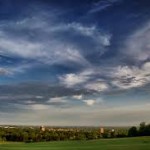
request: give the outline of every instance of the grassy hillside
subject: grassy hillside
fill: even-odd
[[[113,139],[107,139],[88,141],[73,141],[55,142],[50,142],[32,143],[1,143],[0,146],[0,150],[101,150],[130,150],[150,150],[150,137],[140,137],[136,138],[131,138]]]

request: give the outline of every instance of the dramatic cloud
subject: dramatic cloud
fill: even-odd
[[[32,0],[22,0],[21,2],[17,1],[11,2],[4,0],[0,6],[0,109],[1,123],[28,124],[68,125],[126,125],[139,123],[143,117],[147,121],[149,116],[150,80],[150,16],[150,4],[149,0],[142,2],[138,0],[127,1],[123,0],[87,0],[81,1],[77,0],[73,1],[62,0],[61,6],[57,0],[52,1]]]
[[[123,67],[119,66],[115,71],[114,75],[114,79],[115,77],[116,79],[112,81],[113,84],[123,89],[127,89],[131,88],[144,86],[146,84],[150,83],[150,62],[146,62],[141,68],[136,67],[132,67],[124,66]]]
[[[1,25],[0,34],[0,50],[1,48],[0,55],[7,55],[13,57],[21,57],[27,59],[31,59],[42,62],[47,64],[60,63],[73,62],[82,65],[87,65],[90,63],[85,59],[86,52],[82,49],[89,49],[93,46],[96,51],[99,50],[99,54],[101,54],[105,51],[105,47],[110,46],[111,35],[105,33],[100,31],[96,26],[87,26],[80,23],[72,22],[74,23],[60,23],[52,22],[42,19],[46,16],[43,16],[43,18],[37,17],[27,18],[21,21],[17,22],[7,22]],[[88,48],[85,42],[89,41]],[[20,36],[16,36],[17,33]],[[10,32],[7,31],[8,28]]]

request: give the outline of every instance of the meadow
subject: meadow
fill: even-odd
[[[19,142],[14,143],[12,142],[6,143],[1,142],[0,145],[0,150],[130,150],[128,149],[135,150],[150,150],[150,137],[136,137],[134,138],[123,138],[105,139],[94,140],[80,141],[66,141],[48,142],[29,143],[23,143]]]

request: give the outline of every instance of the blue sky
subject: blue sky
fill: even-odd
[[[0,119],[0,124],[4,124],[65,125],[92,125],[96,126],[103,125],[136,125],[143,121],[149,122],[150,104],[150,42],[150,4],[149,0],[83,0],[85,1],[72,0],[0,0]]]

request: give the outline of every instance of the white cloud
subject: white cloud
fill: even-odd
[[[83,82],[85,81],[81,78],[79,78],[76,74],[70,73],[72,74],[67,74],[63,76],[60,76],[59,79],[61,82],[62,83],[67,86],[70,87]]]
[[[38,43],[34,43],[23,39],[18,39],[7,37],[3,33],[3,36],[1,33],[0,38],[0,43],[1,53],[12,55],[20,56],[26,58],[31,58],[43,56],[45,55],[46,56],[44,52],[42,52],[43,47],[42,45]]]
[[[47,63],[45,64],[63,63],[67,63],[68,61],[76,63],[82,65],[82,66],[89,65],[89,63],[80,52],[80,51],[76,49],[69,43],[65,45],[63,42],[58,41],[54,39],[51,39],[51,41],[38,41],[38,40],[35,42],[24,39],[24,37],[19,37],[19,39],[15,37],[10,37],[4,33],[1,33],[0,38],[0,53],[1,55],[5,55],[13,57],[21,57],[27,59],[33,59],[37,61],[38,62]],[[24,64],[20,66],[14,68],[12,67],[11,69],[13,73],[20,72],[27,69],[28,68],[34,66],[34,63],[30,64]]]
[[[100,81],[102,80],[99,79],[101,78],[97,79],[98,77],[101,73],[95,69],[94,70],[94,66],[92,69],[88,69],[81,72],[74,74],[76,73],[72,73],[61,76],[59,76],[60,83],[61,83],[66,86],[69,87],[80,86],[80,88],[83,88],[88,90],[99,91],[97,92],[105,91],[109,89],[109,86],[105,80]]]
[[[132,58],[133,59],[141,61],[144,61],[148,59],[149,57],[150,59],[150,42],[149,44],[150,38],[150,22],[147,23],[147,24],[136,31],[135,33],[128,37],[127,41],[125,43],[125,49],[123,49],[123,53],[127,55],[127,56]]]
[[[93,81],[95,82],[90,82],[84,86],[86,87],[84,88],[91,90],[98,91],[98,92],[107,90],[109,87],[106,83],[98,81]]]
[[[88,13],[95,13],[100,12],[107,9],[113,5],[113,4],[118,2],[121,0],[115,0],[103,1],[99,0],[101,1],[94,2],[91,9],[90,9]]]
[[[89,78],[90,77],[80,74],[79,74],[69,73],[71,74],[67,74],[63,76],[60,76],[59,79],[61,83],[68,87],[72,87],[83,83],[87,81]]]
[[[148,75],[150,71],[149,72],[150,68],[150,62],[146,62],[146,64],[145,62],[142,68],[143,69],[143,73],[146,72],[147,72]]]
[[[82,100],[83,96],[84,95],[74,95],[72,96],[74,99],[81,100]]]
[[[78,85],[80,85],[88,81],[91,77],[91,76],[95,74],[94,70],[92,69],[87,69],[78,73],[71,73],[61,76],[59,76],[59,79],[61,83],[68,87],[72,87]]]
[[[109,34],[104,34],[99,31],[96,27],[97,26],[83,26],[82,24],[78,23],[74,23],[76,22],[69,24],[66,26],[71,29],[73,29],[83,35],[90,37],[97,42],[97,43],[101,48],[102,44],[104,46],[108,46],[110,45],[111,35]]]
[[[91,38],[94,42],[95,47],[98,48],[102,49],[106,46],[110,45],[110,41],[111,37],[109,34],[102,33],[93,25],[94,26],[89,26],[83,25],[79,23],[73,22],[74,23],[61,24],[55,23],[53,19],[50,21],[43,18],[46,16],[40,16],[34,17],[34,16],[30,18],[25,18],[22,20],[15,22],[7,22],[1,25],[0,36],[0,54],[10,56],[15,56],[22,57],[28,59],[33,59],[42,62],[50,64],[61,62],[70,61],[83,65],[88,65],[88,62],[84,57],[83,53],[81,53],[82,49],[82,41],[79,42],[81,43],[77,43],[72,40],[64,33],[62,34],[61,32],[69,32],[74,36],[77,32],[82,38],[82,36],[86,36],[87,38]],[[60,37],[59,39],[57,33],[58,35],[59,31],[64,40],[63,41]],[[10,33],[5,29],[11,29]]]
[[[51,98],[46,102],[51,103],[66,103],[67,102],[66,97],[53,97],[55,98]]]
[[[95,104],[96,102],[96,100],[90,99],[88,100],[83,100],[84,103],[85,101],[86,105],[91,106]]]
[[[107,33],[105,33],[99,30],[95,25],[87,26],[77,22],[72,22],[74,23],[63,24],[57,25],[53,27],[48,29],[48,31],[52,32],[65,31],[70,31],[80,34],[80,35],[88,37],[94,40],[99,47],[105,46],[109,46],[111,44],[110,40],[111,42],[111,37],[113,36]]]
[[[49,106],[48,105],[40,104],[33,104],[29,105],[29,109],[30,108],[33,110],[44,110],[49,108]]]
[[[146,62],[141,68],[136,67],[134,66],[135,67],[124,66],[120,66],[115,69],[113,75],[112,73],[112,77],[115,79],[112,80],[112,84],[113,84],[118,87],[124,89],[128,89],[136,87],[140,87],[144,85],[149,83],[150,81],[150,62]]]
[[[35,96],[35,98],[40,99],[45,98],[42,96],[39,95]]]
[[[102,98],[96,97],[92,99],[85,99],[85,100],[83,100],[84,103],[89,106],[93,106],[94,105],[97,104],[98,108],[100,108],[100,106],[102,106],[102,104],[104,104],[104,100]],[[104,106],[104,105],[103,105]]]
[[[72,73],[61,76],[59,76],[59,79],[60,83],[61,83],[67,87],[74,87],[76,86],[84,89],[91,90],[99,92],[106,91],[111,89],[111,85],[115,86],[122,89],[127,89],[139,87],[143,86],[149,83],[150,83],[150,62],[145,62],[141,67],[133,66],[127,66],[107,67],[103,68],[103,70],[100,69],[93,66],[91,68],[93,69],[87,69],[81,72],[74,74],[76,73]],[[106,79],[100,77],[104,75],[108,78]]]
[[[77,63],[84,66],[85,65],[91,65],[89,63],[81,54],[77,49],[69,47],[67,49],[67,46],[65,50],[62,54],[62,51],[57,51],[55,52],[55,56],[61,60],[58,61],[62,61],[62,62],[66,60],[67,61],[69,61]],[[67,55],[67,59],[66,57]]]

